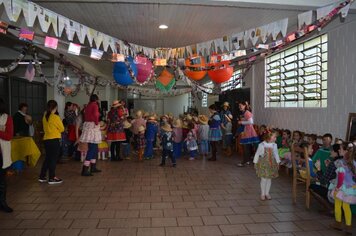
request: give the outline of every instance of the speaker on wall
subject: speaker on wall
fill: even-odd
[[[104,110],[108,111],[108,101],[101,101],[101,105],[100,103],[101,107],[101,109]]]

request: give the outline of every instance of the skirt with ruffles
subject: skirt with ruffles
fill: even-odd
[[[94,122],[84,122],[82,132],[80,139],[80,142],[86,143],[90,143],[99,144],[102,142],[102,135],[100,130],[100,126],[95,124]]]

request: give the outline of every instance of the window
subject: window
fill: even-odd
[[[265,97],[265,107],[327,107],[327,57],[327,33],[278,53],[272,55],[266,58]]]
[[[239,88],[242,88],[242,83],[241,79],[240,81],[236,83],[235,80],[240,77],[240,76],[242,72],[241,70],[235,70],[231,78],[227,81],[223,83],[221,83],[221,92],[231,90]]]

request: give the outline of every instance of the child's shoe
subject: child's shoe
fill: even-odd
[[[353,229],[351,225],[349,226],[346,225],[344,230],[346,234],[351,235],[353,234]]]
[[[271,200],[272,198],[269,194],[264,197],[268,200]]]
[[[336,221],[332,223],[331,222],[330,227],[336,230],[342,231],[343,229],[343,227],[342,222],[338,222]]]
[[[261,201],[265,201],[266,200],[266,196],[262,195],[261,195],[260,199]]]

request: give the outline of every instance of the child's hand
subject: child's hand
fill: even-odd
[[[316,169],[319,171],[321,170],[320,160],[317,160],[315,164]]]

